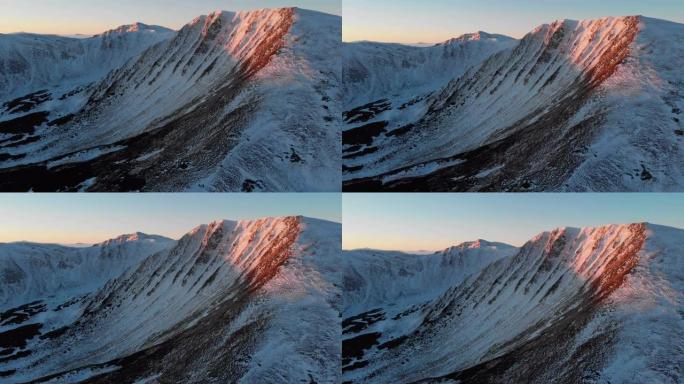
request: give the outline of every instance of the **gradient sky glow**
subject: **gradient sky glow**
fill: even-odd
[[[409,43],[437,43],[467,33],[479,31],[504,34],[519,38],[539,25],[559,19],[587,19],[608,16],[641,15],[684,23],[684,0],[474,0],[426,0],[422,1],[408,0],[344,0],[343,17],[343,41],[369,40],[374,41]]]
[[[67,0],[0,0],[0,33],[25,32],[68,35],[80,34],[93,35],[123,25],[138,22],[178,29],[198,16],[217,10],[232,11],[295,6],[340,15],[342,11],[341,0]]]
[[[156,234],[174,238],[179,238],[198,225],[221,219],[241,220],[272,216],[300,215],[333,221],[341,222],[341,196],[334,193],[296,194],[202,194],[180,193],[176,194],[0,194],[0,242],[29,241],[33,242],[70,244],[83,243],[95,243],[121,235],[138,231],[150,234]]]
[[[684,228],[684,194],[660,194],[654,193],[630,194],[478,194],[347,194],[343,195],[343,249],[353,249],[366,248],[407,251],[436,251],[467,241],[482,239],[507,243],[520,246],[538,233],[560,227],[579,227],[644,222]]]

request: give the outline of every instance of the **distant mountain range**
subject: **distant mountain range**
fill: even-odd
[[[0,191],[339,191],[341,186],[340,163],[340,49],[341,17],[291,7],[244,12],[217,12],[194,19],[179,31],[138,23],[124,26],[89,38],[80,39],[48,35],[16,34],[0,35]]]
[[[345,124],[343,135],[343,178],[345,191],[680,191],[684,189],[684,115],[684,73],[675,63],[684,61],[684,25],[640,16],[579,21],[563,20],[538,27],[520,40],[483,33],[470,34],[430,47],[421,47],[364,42],[343,44],[343,104]]]

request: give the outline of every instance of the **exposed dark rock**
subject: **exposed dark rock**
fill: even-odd
[[[343,131],[343,145],[368,145],[372,144],[374,138],[386,131],[385,129],[389,124],[385,121],[366,124],[360,127]]]
[[[390,109],[391,109],[391,102],[386,99],[382,99],[353,109],[349,111],[343,113],[343,117],[348,124],[360,123],[361,122],[366,122],[370,120],[379,114]]]
[[[42,90],[7,102],[2,105],[9,114],[18,113],[24,113],[29,111],[33,109],[37,106],[51,100],[51,94],[46,90]]]
[[[358,152],[348,154],[343,156],[343,159],[352,159],[365,156],[369,154],[371,154],[377,152],[379,148],[377,147],[370,147]]]
[[[49,112],[36,112],[17,118],[10,120],[0,122],[0,133],[13,134],[33,134],[36,128],[46,122]]]
[[[0,332],[0,348],[25,348],[28,340],[33,338],[40,334],[40,329],[42,328],[42,324],[38,323],[21,326],[7,331]]]

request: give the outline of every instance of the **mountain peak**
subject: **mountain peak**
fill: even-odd
[[[222,19],[231,18],[237,13],[223,10],[216,10],[212,12],[210,12],[207,16],[206,14],[206,19],[211,21],[212,22],[219,18],[224,18]]]
[[[134,233],[121,235],[119,236],[94,245],[95,247],[113,245],[118,245],[127,243],[138,242],[159,242],[172,241],[172,239],[167,238],[163,236],[155,235],[151,235],[140,232],[136,232]]]
[[[100,36],[121,35],[131,33],[169,33],[174,32],[173,30],[162,26],[154,25],[150,25],[140,22],[136,22],[132,24],[122,25],[116,28],[107,31],[101,34],[95,36]]]
[[[550,23],[545,23],[538,26],[531,31],[528,35],[536,35],[542,33],[553,33],[562,28],[575,29],[581,27],[616,24],[622,23],[625,24],[633,24],[645,18],[640,15],[628,15],[626,16],[609,16],[591,19],[584,19],[580,20],[570,19],[558,19]]]
[[[471,242],[463,243],[468,247],[466,248],[475,249],[491,246],[493,244],[492,243],[482,239],[477,239],[477,240]]]
[[[208,231],[210,233],[212,233],[219,229],[225,228],[227,227],[234,226],[238,223],[236,221],[224,220],[216,220],[214,221],[213,221],[207,225]]]
[[[480,41],[509,41],[514,39],[508,36],[503,35],[499,34],[493,34],[486,32],[482,31],[478,31],[473,33],[467,33],[438,44],[436,45],[449,45],[457,43],[473,42]]]
[[[295,220],[301,222],[304,218],[301,216],[281,216],[279,217],[265,217],[256,219],[238,220],[227,220],[223,219],[215,220],[207,224],[202,224],[193,228],[186,236],[194,236],[201,232],[201,236],[206,236],[212,234],[217,231],[227,228],[231,229],[239,226],[246,227],[252,224],[279,223]]]
[[[206,15],[202,15],[195,18],[187,25],[194,26],[198,24],[211,24],[220,18],[223,19],[227,19],[235,17],[239,15],[241,16],[255,14],[274,14],[284,12],[299,12],[303,10],[296,7],[285,7],[281,8],[264,8],[251,10],[239,11],[237,12],[218,9],[213,11]]]
[[[504,243],[496,242],[492,242],[482,239],[476,239],[478,240],[464,242],[446,249],[441,253],[448,253],[452,251],[457,250],[461,251],[471,249],[498,249],[515,248],[512,246]]]
[[[457,38],[458,40],[475,41],[481,40],[484,39],[493,38],[493,35],[483,31],[477,31],[479,32],[463,34]]]
[[[149,28],[146,24],[138,22],[129,25],[125,25],[118,28],[117,31],[128,32],[138,32],[142,30],[149,29]]]
[[[542,232],[533,237],[528,243],[537,243],[541,241],[547,241],[547,239],[556,239],[562,237],[574,237],[582,235],[593,236],[597,234],[601,236],[606,233],[631,233],[637,231],[642,231],[654,225],[643,222],[638,222],[636,223],[614,224],[580,227],[572,227],[568,226],[564,227],[558,227],[552,230]]]

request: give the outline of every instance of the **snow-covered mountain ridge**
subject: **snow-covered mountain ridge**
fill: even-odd
[[[56,300],[62,299],[59,294],[74,296],[86,293],[101,286],[108,280],[117,276],[128,268],[138,263],[150,255],[172,245],[175,241],[159,236],[151,236],[138,233],[119,237],[92,246],[79,248],[45,244],[23,243],[0,244],[0,309],[16,306],[55,295]]]
[[[680,315],[684,302],[684,262],[682,258],[684,230],[642,223],[579,229],[563,228],[541,234],[506,255],[491,258],[489,262],[444,285],[428,267],[411,273],[401,267],[403,257],[393,253],[345,252],[345,297],[350,297],[343,309],[343,380],[350,382],[379,382],[428,383],[463,382],[494,383],[523,381],[533,383],[622,382],[677,383],[681,378],[682,355],[676,342],[684,336],[684,321]],[[384,295],[395,299],[374,301],[361,292],[373,292],[388,281],[398,281]],[[397,265],[394,270],[377,265]]]
[[[122,26],[95,36],[80,39],[49,35],[22,33],[0,35],[0,100],[6,101],[22,97],[31,93],[52,88],[59,88],[65,85],[73,89],[101,79],[109,72],[137,56],[153,45],[171,37],[175,32],[169,29],[137,23]]]
[[[489,37],[485,39],[474,38],[475,34],[461,36],[429,47],[419,47],[388,43],[362,42],[346,43],[342,45],[344,110],[346,111],[386,98],[398,107],[404,105],[404,109],[416,103],[415,99],[422,97],[462,74],[469,68],[497,52],[515,44],[515,40],[506,36],[485,34]]]
[[[246,221],[220,221],[196,227],[182,238],[157,252],[148,255],[90,291],[71,297],[63,287],[55,286],[60,301],[34,295],[32,302],[19,306],[3,306],[0,328],[1,351],[0,374],[5,382],[68,382],[115,383],[154,380],[181,382],[206,382],[211,379],[226,382],[260,382],[299,381],[334,382],[339,379],[339,306],[338,282],[333,270],[340,253],[340,224],[300,217],[281,217]],[[60,258],[59,249],[45,249],[44,262],[55,263],[54,258]],[[149,241],[134,235],[133,243]],[[20,257],[1,253],[0,259]],[[302,335],[301,326],[306,326],[309,335]]]
[[[683,72],[669,63],[684,60],[684,25],[640,16],[628,16],[579,21],[562,20],[538,27],[513,45],[482,59],[448,81],[436,84],[429,96],[414,113],[398,112],[394,106],[351,108],[346,116],[358,116],[364,111],[364,120],[347,119],[344,165],[346,190],[533,191],[676,191],[684,188],[681,165],[684,158],[681,113],[684,103]],[[377,106],[380,95],[369,105]],[[384,77],[370,73],[369,79]],[[345,70],[355,67],[345,63]]]
[[[106,60],[111,66],[93,76],[91,62],[85,62],[78,81],[68,77],[59,66],[50,72],[62,77],[38,81],[29,89],[23,89],[16,98],[0,97],[0,168],[2,190],[177,191],[338,191],[341,183],[339,171],[340,135],[339,125],[340,41],[341,17],[295,8],[282,8],[240,12],[218,11],[195,19],[176,32],[167,33],[141,24],[126,27],[91,38],[102,42],[92,56]],[[55,42],[69,46],[89,43],[78,40],[51,36],[39,46],[31,39],[20,44],[26,50],[52,56],[71,70],[73,66],[65,56],[69,51]],[[119,46],[131,35],[155,42],[138,51]],[[17,77],[22,85],[35,76],[25,72],[16,73],[0,66],[0,82]],[[110,54],[126,57],[125,62],[108,60]],[[40,62],[36,57],[27,62]]]

